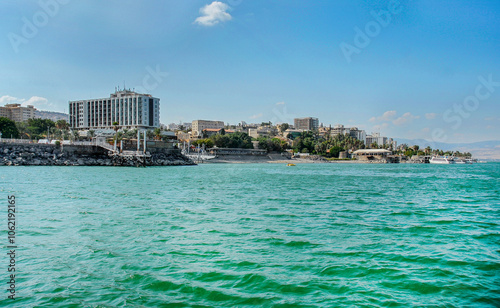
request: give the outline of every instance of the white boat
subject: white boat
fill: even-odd
[[[208,154],[208,153],[205,149],[204,144],[201,149],[198,147],[195,152],[190,152],[190,147],[186,148],[184,145],[184,149],[181,152],[181,153],[195,162],[202,162],[216,158],[216,157],[217,156]]]
[[[453,158],[454,157],[446,157],[448,156],[441,157],[437,156],[433,156],[429,162],[432,164],[454,164],[455,162]]]
[[[454,158],[455,163],[458,164],[472,164],[473,162],[474,161],[470,158]]]

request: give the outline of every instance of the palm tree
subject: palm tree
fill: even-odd
[[[93,139],[95,136],[95,130],[90,130],[87,132],[87,136],[91,139]]]
[[[133,130],[128,130],[126,134],[126,138],[130,139],[137,138],[137,129],[131,129]]]
[[[154,129],[155,140],[161,140],[161,129],[159,128],[155,128],[157,129]]]
[[[57,120],[55,124],[56,128],[61,130],[65,130],[69,128],[69,125],[66,120]]]
[[[54,138],[55,139],[60,139],[62,135],[62,131],[58,129],[55,127],[51,127],[50,129],[50,133]]]
[[[154,134],[153,131],[149,130],[147,130],[146,135],[148,139],[150,139],[154,138]]]
[[[16,126],[19,133],[20,138],[21,138],[22,140],[23,136],[28,136],[29,139],[31,139],[31,137],[28,133],[28,125],[26,121],[22,122],[16,122],[15,125]]]
[[[73,130],[72,132],[72,136],[74,139],[74,141],[77,141],[79,138],[79,132],[77,130]]]

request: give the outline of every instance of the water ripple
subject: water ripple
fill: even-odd
[[[17,307],[330,307],[397,307],[420,306],[451,307],[498,307],[500,303],[500,164],[480,164],[468,166],[392,165],[313,164],[287,168],[281,165],[207,165],[192,167],[167,168],[33,167],[1,168],[0,191],[15,194],[21,208],[19,216],[19,298],[16,302]],[[0,307],[10,303],[0,298]]]

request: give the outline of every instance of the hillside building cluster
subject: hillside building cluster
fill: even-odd
[[[164,125],[160,124],[160,99],[148,94],[143,94],[127,89],[115,88],[115,92],[104,98],[89,99],[69,101],[69,115],[44,111],[40,112],[30,104],[26,107],[16,104],[8,104],[0,108],[0,117],[5,117],[18,122],[43,116],[61,117],[68,120],[70,129],[78,131],[84,136],[90,129],[97,135],[107,135],[112,134],[117,130],[126,130],[135,129],[142,131],[160,128],[175,132],[178,141],[189,141],[207,138],[223,131],[227,134],[242,132],[253,138],[268,137],[275,137],[287,141],[299,136],[306,131],[316,131],[321,137],[332,138],[338,135],[347,135],[363,142],[368,147],[375,145],[379,146],[396,148],[397,144],[394,140],[376,133],[368,134],[363,130],[353,127],[346,127],[340,124],[332,126],[325,126],[315,117],[309,117],[295,118],[292,125],[285,123],[275,125],[271,123],[249,124],[242,122],[237,125],[226,124],[222,121],[204,120],[195,120],[191,122]]]
[[[354,127],[346,127],[340,124],[326,127],[319,123],[319,118],[307,117],[305,118],[298,118],[294,119],[294,125],[287,124],[286,129],[283,129],[283,124],[272,125],[267,123],[255,124],[249,124],[242,122],[237,125],[225,125],[223,121],[198,120],[194,120],[191,124],[187,123],[179,124],[172,123],[166,126],[175,131],[177,136],[178,140],[187,142],[206,138],[223,130],[227,134],[235,132],[242,132],[248,134],[251,138],[270,137],[276,137],[285,140],[292,139],[299,136],[306,131],[317,131],[320,136],[333,138],[338,135],[347,135],[364,142],[367,147],[374,145],[391,147],[396,148],[397,144],[393,139],[380,135],[380,133],[374,133],[367,135],[365,131]],[[184,128],[182,131],[180,127]]]

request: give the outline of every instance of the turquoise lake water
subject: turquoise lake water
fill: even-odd
[[[413,307],[500,307],[500,163],[487,163],[473,165],[303,164],[288,168],[283,164],[237,164],[139,168],[102,167],[0,167],[0,190],[2,231],[7,225],[7,196],[15,194],[17,203],[16,300],[8,300],[6,291],[1,292],[0,306],[25,307]],[[8,280],[7,232],[3,231],[1,241],[0,280],[5,291]]]

